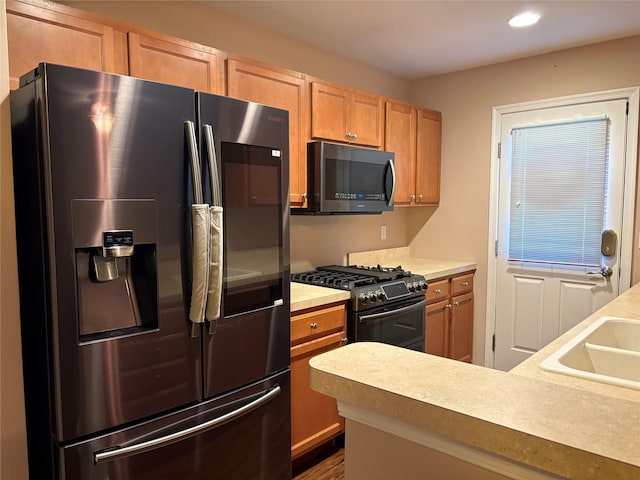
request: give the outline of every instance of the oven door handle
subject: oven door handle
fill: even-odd
[[[414,310],[417,310],[426,306],[426,299],[407,306],[401,308],[379,313],[367,315],[363,315],[359,316],[359,322],[365,322],[371,320],[376,320],[385,318],[391,316]]]

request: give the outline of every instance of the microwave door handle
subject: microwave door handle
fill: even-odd
[[[391,194],[387,203],[387,206],[393,206],[396,187],[396,177],[394,165],[392,159],[388,159],[389,170],[391,171],[392,179],[392,185]]]

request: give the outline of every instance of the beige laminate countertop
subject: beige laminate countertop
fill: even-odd
[[[408,246],[388,249],[371,251],[348,253],[348,263],[352,265],[381,265],[391,267],[399,265],[415,274],[423,275],[429,281],[444,277],[456,275],[476,270],[476,264],[472,262],[452,260],[425,258],[418,256],[412,256]]]
[[[640,319],[640,283],[590,317],[511,372],[500,371],[377,343],[355,343],[312,358],[310,362],[310,384],[313,389],[347,403],[516,461],[566,478],[587,479],[640,479],[640,391],[611,386],[540,371],[538,365],[541,360],[600,316],[611,315]]]
[[[291,282],[291,312],[294,312],[338,302],[345,301],[350,299],[350,292],[342,290],[293,282]]]

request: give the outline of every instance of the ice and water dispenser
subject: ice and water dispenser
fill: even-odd
[[[77,294],[77,306],[80,340],[87,341],[127,334],[149,328],[158,328],[158,296],[156,252],[156,206],[154,200],[73,200],[73,225]]]

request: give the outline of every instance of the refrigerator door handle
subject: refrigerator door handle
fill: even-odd
[[[218,427],[235,420],[251,412],[267,403],[281,393],[281,387],[277,385],[255,400],[233,411],[204,423],[175,433],[139,443],[125,446],[118,446],[104,450],[94,452],[94,464],[98,464],[117,460],[163,447],[186,439],[203,433],[207,431]]]
[[[199,204],[203,204],[203,198],[201,180],[201,174],[199,161],[197,144],[195,126],[193,121],[185,121],[184,123],[191,168],[192,178],[192,184],[194,199],[194,203]]]
[[[206,320],[210,321],[209,334],[215,334],[215,321],[220,317],[223,276],[223,209],[221,201],[220,184],[212,125],[204,124],[203,129],[208,161],[211,195],[209,242],[209,256],[208,289],[205,316]]]
[[[191,207],[192,218],[193,250],[193,260],[192,285],[189,318],[191,322],[191,336],[196,337],[198,331],[197,324],[204,322],[209,277],[207,266],[209,262],[209,241],[210,219],[209,204],[203,204],[202,186],[195,127],[193,121],[185,121],[184,125],[191,165],[193,196],[194,194],[194,203]]]
[[[218,206],[222,206],[220,188],[220,182],[218,174],[218,165],[214,140],[213,129],[210,124],[205,124],[203,127],[205,142],[208,158],[208,162],[210,178],[210,183],[212,198],[211,205]]]

